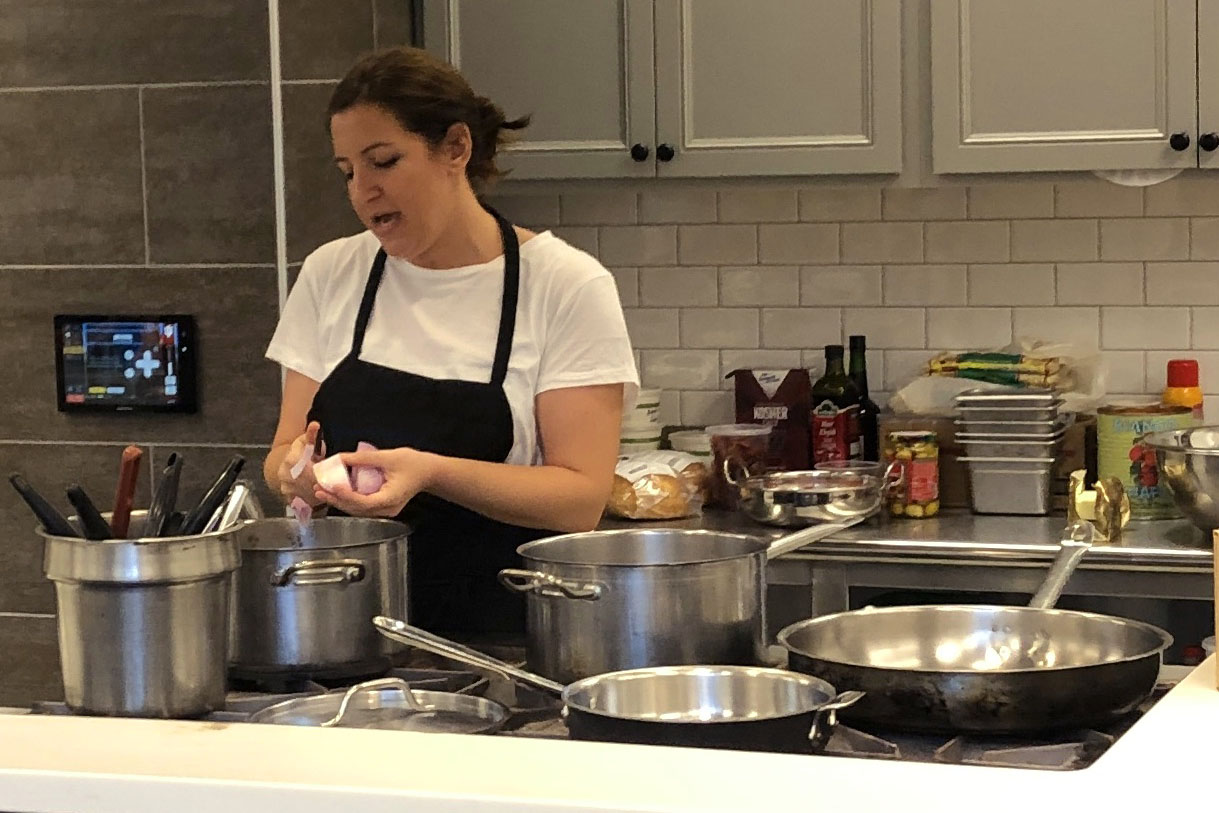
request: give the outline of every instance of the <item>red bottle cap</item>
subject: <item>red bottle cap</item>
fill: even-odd
[[[1199,374],[1198,361],[1191,359],[1169,360],[1167,367],[1167,387],[1197,387],[1199,383]]]

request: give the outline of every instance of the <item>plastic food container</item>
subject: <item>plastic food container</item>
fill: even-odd
[[[739,492],[737,485],[748,477],[764,474],[772,427],[762,424],[727,424],[707,427],[706,433],[709,437],[712,454],[711,491],[713,503],[719,506],[735,510],[738,506]]]
[[[644,451],[656,450],[660,448],[661,428],[657,425],[652,427],[638,428],[623,427],[620,433],[619,453],[623,455]]]
[[[703,430],[684,430],[670,433],[669,438],[670,445],[675,450],[701,457],[711,457],[712,453],[710,436]]]
[[[1054,458],[1012,457],[965,457],[957,459],[967,464],[971,484],[974,512],[982,514],[1044,515],[1050,512],[1050,486]]]

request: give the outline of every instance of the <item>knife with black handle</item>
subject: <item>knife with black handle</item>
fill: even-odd
[[[99,511],[94,503],[80,485],[72,485],[66,492],[69,500],[76,509],[84,531],[85,538],[89,540],[106,540],[114,537],[112,530]]]
[[[225,499],[233,486],[245,462],[244,456],[234,455],[220,475],[208,489],[198,504],[186,516],[179,531],[179,535],[193,535],[201,533],[217,509]]]
[[[170,454],[154,485],[153,497],[149,509],[144,536],[155,537],[166,535],[169,518],[175,509],[183,459],[177,452]]]
[[[15,473],[8,478],[10,482],[35,515],[46,532],[51,535],[58,536],[79,538],[81,534],[75,530],[67,520],[28,483],[22,475]]]

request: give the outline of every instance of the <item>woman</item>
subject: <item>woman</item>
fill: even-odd
[[[331,95],[328,118],[335,163],[344,177],[351,204],[368,231],[323,245],[305,260],[266,355],[287,370],[278,428],[263,473],[287,502],[297,497],[338,514],[398,517],[410,525],[408,589],[412,622],[431,630],[472,634],[521,631],[524,604],[495,581],[499,568],[520,565],[514,548],[532,538],[594,528],[610,492],[622,408],[637,392],[638,380],[613,277],[597,261],[548,232],[537,234],[512,225],[479,201],[475,190],[496,176],[495,155],[507,132],[525,127],[529,119],[507,121],[498,106],[475,94],[455,69],[418,49],[402,48],[372,54],[356,64]],[[381,489],[370,495],[319,489],[308,467],[294,478],[293,465],[312,451],[319,432],[328,454],[344,453],[345,464],[379,466],[387,477]],[[362,440],[382,451],[351,453]]]

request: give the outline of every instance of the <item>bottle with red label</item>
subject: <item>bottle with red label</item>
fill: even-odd
[[[814,383],[812,390],[811,440],[814,463],[862,458],[862,444],[859,426],[860,392],[844,368],[844,349],[842,345],[826,345],[825,350],[825,374]]]

